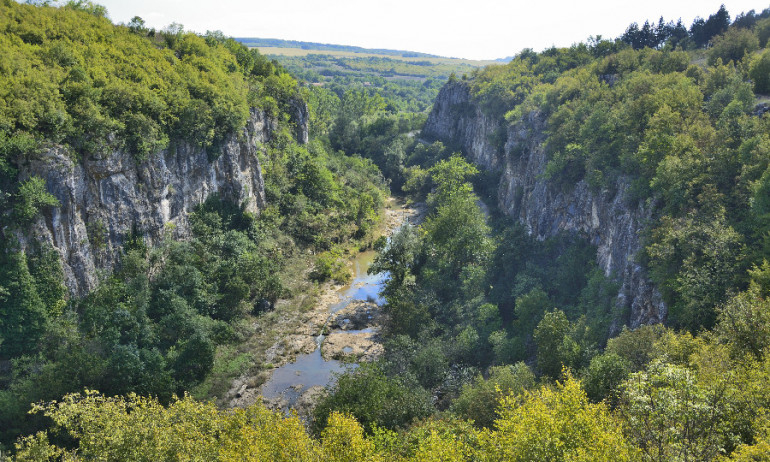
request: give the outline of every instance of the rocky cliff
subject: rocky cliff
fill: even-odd
[[[546,122],[540,114],[534,112],[518,123],[508,127],[484,114],[473,102],[468,85],[462,81],[446,84],[439,94],[422,134],[425,139],[438,140],[460,148],[469,159],[484,168],[497,170],[502,173],[498,191],[499,207],[527,227],[527,231],[541,240],[562,232],[574,232],[586,237],[597,249],[597,261],[608,277],[616,278],[621,284],[617,302],[629,316],[628,322],[633,328],[643,324],[664,322],[667,310],[660,293],[650,282],[643,267],[634,260],[641,247],[640,232],[650,213],[641,205],[630,206],[627,197],[629,180],[621,177],[611,190],[593,191],[583,180],[567,190],[543,178],[547,161],[543,143],[546,137]]]
[[[231,135],[222,146],[220,155],[212,161],[204,150],[179,140],[169,148],[153,155],[145,162],[137,163],[129,153],[118,151],[76,160],[72,154],[63,148],[53,148],[19,165],[21,181],[34,175],[45,179],[48,189],[59,201],[62,206],[45,210],[32,225],[16,235],[23,248],[35,241],[49,244],[60,253],[67,285],[73,295],[82,296],[95,287],[100,274],[108,274],[119,261],[122,244],[132,233],[141,235],[150,246],[165,238],[182,239],[190,236],[188,213],[214,193],[243,204],[248,211],[258,213],[265,203],[264,186],[258,154],[262,144],[269,141],[276,128],[275,122],[260,110],[252,110],[247,124],[241,133]],[[298,142],[307,141],[306,108],[296,110]]]

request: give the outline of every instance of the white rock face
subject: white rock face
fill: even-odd
[[[472,102],[467,83],[457,82],[445,85],[439,95],[422,134],[424,138],[460,147],[470,160],[482,167],[502,171],[498,192],[498,201],[501,208],[525,226],[530,234],[542,240],[562,232],[574,232],[586,237],[597,249],[597,261],[606,275],[619,281],[622,285],[618,295],[618,305],[630,314],[628,324],[632,327],[665,321],[667,309],[658,290],[650,282],[644,269],[634,260],[641,248],[640,233],[651,212],[642,205],[630,205],[628,198],[629,182],[627,178],[620,177],[611,190],[593,191],[584,180],[566,190],[543,178],[547,161],[543,144],[546,126],[544,118],[535,112],[519,123],[507,128],[507,140],[503,146],[498,147],[492,144],[501,125],[487,116]],[[617,329],[621,320],[617,320],[613,329]]]
[[[143,236],[148,245],[156,244],[165,237],[184,239],[190,236],[188,213],[215,193],[244,205],[247,211],[258,214],[265,204],[264,185],[258,154],[263,144],[269,141],[276,124],[260,110],[252,110],[250,118],[242,132],[227,139],[216,159],[210,160],[204,150],[182,142],[173,143],[173,147],[152,155],[146,162],[137,163],[129,153],[117,151],[76,161],[63,148],[53,148],[20,166],[20,180],[36,175],[46,180],[48,190],[62,203],[60,207],[45,210],[32,226],[17,235],[23,248],[35,240],[52,245],[61,255],[67,285],[73,295],[83,296],[95,287],[100,274],[108,274],[119,262],[121,246],[132,233]]]

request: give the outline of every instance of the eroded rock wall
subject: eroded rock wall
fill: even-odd
[[[153,155],[146,161],[137,163],[130,153],[118,151],[76,160],[64,148],[53,148],[19,165],[21,181],[34,175],[45,179],[48,190],[59,200],[61,206],[44,210],[30,228],[19,231],[17,236],[23,248],[35,241],[50,244],[61,256],[67,285],[73,295],[83,296],[95,287],[101,274],[109,274],[119,262],[122,245],[132,233],[143,236],[149,245],[155,245],[164,238],[183,239],[190,237],[189,213],[214,193],[243,204],[248,212],[257,213],[265,206],[264,183],[257,152],[270,140],[276,124],[260,110],[252,110],[247,126],[240,133],[231,135],[224,144],[218,157],[212,161],[204,150],[184,142],[176,142],[169,148]],[[305,141],[306,127],[297,134]]]
[[[498,206],[525,226],[529,233],[542,240],[562,232],[574,232],[586,237],[597,247],[597,262],[608,277],[615,278],[621,285],[617,304],[630,316],[626,321],[632,327],[665,321],[667,310],[660,293],[649,280],[644,269],[636,260],[641,244],[640,232],[651,214],[640,204],[632,205],[628,199],[629,179],[621,177],[612,188],[595,192],[584,180],[565,188],[543,177],[547,161],[543,143],[546,138],[546,120],[541,114],[534,112],[518,123],[507,127],[485,115],[473,102],[468,85],[463,82],[454,82],[446,85],[441,91],[421,135],[427,140],[439,140],[461,148],[466,156],[481,167],[498,170],[502,173],[498,193]],[[505,130],[505,144],[501,145],[500,130]]]

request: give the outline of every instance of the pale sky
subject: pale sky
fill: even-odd
[[[416,51],[445,56],[475,59],[493,59],[513,55],[525,47],[540,51],[552,45],[567,46],[597,35],[613,38],[621,34],[631,22],[657,21],[661,14],[667,21],[681,18],[688,28],[696,16],[706,18],[724,3],[733,19],[741,12],[753,9],[758,13],[770,6],[770,2],[751,0],[526,0],[467,0],[463,1],[409,0],[371,1],[357,0],[95,0],[106,7],[113,22],[128,22],[134,15],[142,17],[148,26],[160,29],[174,22],[183,24],[186,30],[202,33],[208,30],[221,30],[226,36],[272,38]]]

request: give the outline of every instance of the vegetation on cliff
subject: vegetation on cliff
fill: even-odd
[[[159,399],[163,404],[202,383],[218,365],[218,351],[242,343],[247,319],[271,307],[278,297],[290,296],[285,267],[289,261],[309,259],[306,254],[330,252],[336,265],[343,257],[334,249],[352,240],[366,246],[377,227],[388,187],[372,162],[333,151],[318,143],[300,145],[295,139],[298,110],[306,104],[296,80],[275,63],[216,32],[199,37],[175,25],[161,31],[146,30],[138,17],[127,26],[111,24],[102,8],[89,2],[70,2],[61,7],[24,5],[4,0],[0,4],[0,204],[2,210],[0,240],[0,442],[8,445],[19,435],[47,426],[51,420],[26,414],[32,402],[62,398],[64,394],[93,387],[110,396],[134,392]],[[71,298],[65,286],[59,253],[45,243],[34,243],[22,252],[14,236],[59,204],[40,177],[21,180],[17,174],[28,158],[54,147],[63,148],[76,159],[129,150],[138,164],[179,142],[217,157],[221,142],[242,132],[252,107],[265,112],[272,123],[270,142],[259,147],[268,206],[257,216],[215,194],[189,215],[193,236],[182,243],[169,237],[157,248],[148,248],[141,235],[127,236],[118,271],[101,275],[99,287],[82,299]],[[106,230],[88,229],[92,246],[97,252]],[[242,358],[225,358],[248,367]]]
[[[22,6],[5,0],[0,7],[25,20],[5,24],[8,38],[32,73],[45,69],[60,78],[39,86],[41,94],[6,101],[48,101],[64,115],[60,139],[48,133],[42,115],[26,119],[0,106],[0,137],[8,215],[18,224],[57,204],[39,180],[15,181],[14,163],[41,143],[64,143],[81,155],[114,143],[133,150],[125,129],[132,116],[110,110],[108,94],[97,92],[87,105],[108,125],[91,140],[78,112],[83,107],[63,97],[70,71],[59,61],[46,68],[56,29],[25,28],[27,24],[81,24],[168,60],[159,64],[188,108],[209,107],[211,119],[188,126],[170,99],[159,97],[159,116],[140,105],[133,114],[157,128],[156,144],[137,159],[188,132],[199,145],[215,154],[217,141],[243,124],[241,102],[268,110],[282,123],[263,156],[268,207],[257,218],[214,196],[192,215],[194,238],[148,250],[138,237],[126,246],[122,267],[83,300],[68,300],[56,256],[46,247],[18,253],[6,239],[1,257],[0,425],[5,443],[25,434],[15,445],[17,460],[73,460],[105,457],[114,460],[194,459],[234,460],[757,460],[768,452],[770,393],[769,245],[770,133],[764,107],[768,62],[766,13],[740,15],[732,25],[724,9],[688,28],[661,20],[658,26],[631,26],[618,41],[603,40],[535,53],[526,49],[508,65],[489,67],[450,85],[467,85],[477,106],[503,127],[493,139],[502,149],[508,124],[523,129],[532,115],[546,121],[547,179],[566,191],[582,180],[598,192],[630,184],[629,206],[644,205],[654,217],[646,229],[643,261],[671,308],[668,326],[645,326],[609,337],[611,324],[625,320],[615,303],[618,286],[597,267],[594,248],[578,235],[536,241],[524,228],[481,206],[479,198],[495,197],[495,172],[481,172],[442,143],[424,144],[413,139],[422,117],[398,113],[389,97],[352,87],[337,93],[322,89],[307,90],[314,141],[305,147],[294,143],[288,123],[291,99],[303,96],[293,79],[274,64],[213,32],[202,38],[174,28],[161,32],[145,31],[138,19],[128,26],[111,26],[98,6],[79,1],[62,8]],[[379,170],[398,188],[428,205],[426,222],[420,227],[405,226],[381,247],[371,271],[388,271],[384,358],[341,377],[320,401],[309,433],[296,418],[273,414],[259,406],[224,412],[183,395],[206,378],[215,363],[216,347],[238,342],[243,320],[285,293],[280,268],[294,254],[318,252],[314,278],[338,277],[343,242],[370,237],[386,187]],[[184,63],[205,63],[185,79],[206,79],[219,90],[200,94],[172,76]],[[214,115],[229,104],[224,120]]]
[[[670,36],[652,48],[604,40],[536,53],[526,49],[508,65],[485,68],[466,81],[451,82],[469,88],[475,106],[502,126],[490,141],[503,150],[508,126],[524,133],[533,117],[545,121],[546,178],[567,193],[581,180],[598,192],[629,185],[628,207],[644,206],[654,218],[646,225],[642,260],[670,306],[668,326],[647,326],[607,339],[610,323],[625,318],[615,307],[616,286],[594,265],[595,251],[577,235],[537,242],[514,224],[487,224],[468,180],[479,172],[439,144],[416,148],[405,158],[418,162],[403,169],[405,190],[428,200],[429,218],[419,230],[403,229],[381,252],[374,266],[394,275],[385,288],[388,318],[386,355],[379,366],[392,381],[432,395],[436,407],[497,431],[514,428],[503,423],[505,396],[517,395],[519,409],[527,408],[528,389],[547,390],[567,367],[579,380],[589,399],[610,406],[612,420],[642,460],[714,460],[727,455],[742,461],[766,450],[767,396],[760,384],[767,380],[766,299],[768,288],[768,225],[763,208],[768,162],[768,130],[762,68],[766,51],[758,47],[767,12],[722,28],[705,39],[714,45],[703,51],[698,20],[686,35],[696,41],[674,43]],[[352,375],[320,405],[316,418],[322,420],[337,406],[361,420],[365,427],[400,427],[372,401],[341,404],[338,398],[362,392],[374,382]],[[716,23],[725,13],[721,10],[703,24]],[[421,417],[419,408],[406,407],[416,420]],[[508,459],[529,460],[513,451]],[[515,149],[506,155],[522,155]]]

